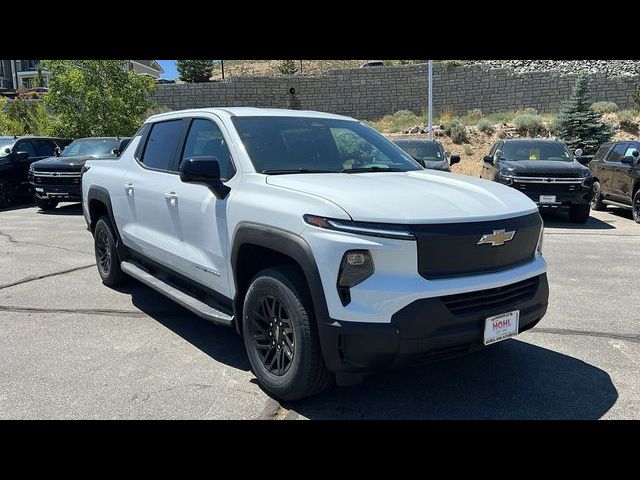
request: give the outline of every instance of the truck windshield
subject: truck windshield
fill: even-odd
[[[426,141],[397,140],[395,143],[414,158],[425,161],[443,161],[444,157],[443,152],[438,143]]]
[[[63,151],[60,156],[62,157],[81,156],[90,156],[95,158],[102,157],[114,157],[112,150],[118,148],[120,141],[115,139],[80,139],[69,144]]]
[[[573,159],[567,148],[563,143],[546,141],[515,141],[511,142],[505,142],[502,148],[502,159],[509,161],[548,160],[546,161],[572,161]]]
[[[10,149],[11,149],[14,143],[15,143],[15,139],[12,137],[0,137],[0,158],[10,155],[8,154],[10,153],[5,150]]]
[[[233,123],[257,172],[268,174],[299,173],[350,173],[403,171],[422,170],[421,166],[398,147],[371,128],[356,121],[297,117],[281,117],[257,116],[255,117],[232,117]]]

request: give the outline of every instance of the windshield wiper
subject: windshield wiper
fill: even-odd
[[[390,168],[374,166],[369,167],[353,168],[343,169],[339,172],[346,173],[357,173],[378,172],[405,172],[406,170],[398,168]]]
[[[335,170],[309,169],[299,168],[301,169],[266,169],[261,171],[262,174],[274,175],[283,174],[294,174],[317,173],[339,173]]]

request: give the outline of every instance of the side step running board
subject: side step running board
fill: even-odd
[[[132,262],[128,261],[124,261],[120,263],[122,271],[141,282],[159,292],[200,317],[215,323],[222,325],[229,326],[233,326],[233,317],[197,299],[180,289],[150,274]]]
[[[604,199],[603,198],[602,203],[613,206],[629,210],[632,210],[632,206],[610,200]]]

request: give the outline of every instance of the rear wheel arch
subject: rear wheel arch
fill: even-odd
[[[88,222],[90,230],[93,234],[98,220],[103,216],[107,217],[114,232],[116,239],[116,247],[120,260],[126,259],[128,255],[121,238],[120,232],[116,223],[109,193],[104,187],[92,186],[89,190],[87,196],[88,217]]]
[[[311,248],[305,240],[295,234],[272,227],[262,225],[245,223],[240,225],[235,232],[231,255],[231,263],[236,293],[233,302],[236,328],[241,335],[242,314],[242,308],[247,289],[255,275],[266,268],[282,265],[287,265],[297,270],[306,281],[306,287],[310,296],[314,315],[318,324],[328,318],[328,312],[319,272]]]

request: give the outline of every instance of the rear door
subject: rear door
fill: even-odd
[[[170,238],[172,227],[165,194],[168,181],[178,177],[177,164],[178,149],[183,137],[186,122],[182,119],[172,119],[150,124],[149,131],[143,138],[139,157],[134,160],[131,168],[127,170],[123,178],[121,187],[124,193],[125,205],[120,225],[124,244],[148,258],[165,266],[171,266],[171,245]]]
[[[620,161],[628,146],[628,142],[616,143],[602,163],[598,179],[599,179],[601,185],[601,189],[604,197],[619,201],[619,195],[616,190],[615,177],[618,168],[622,165]]]
[[[616,192],[625,203],[631,204],[632,199],[633,187],[635,178],[637,178],[636,173],[638,169],[638,164],[636,159],[632,165],[621,163],[621,164],[616,173],[614,179]],[[623,157],[633,157],[633,151],[640,151],[640,145],[636,142],[630,142],[627,147]]]

